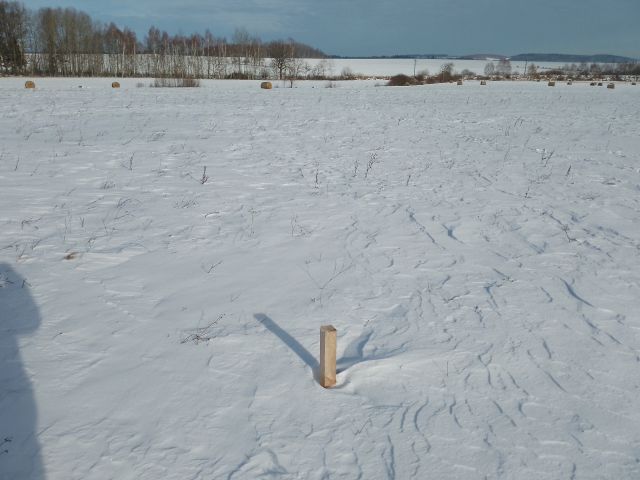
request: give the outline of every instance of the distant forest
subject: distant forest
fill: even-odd
[[[131,77],[140,76],[198,78],[286,78],[300,75],[305,66],[300,58],[326,58],[322,51],[291,39],[264,42],[244,29],[237,29],[230,40],[215,36],[208,30],[203,34],[171,35],[152,26],[143,40],[138,39],[135,32],[126,27],[122,30],[113,23],[105,24],[94,20],[86,13],[70,8],[42,8],[34,12],[18,2],[0,0],[0,74],[63,76],[102,76]],[[326,72],[304,72],[308,75],[324,76]]]

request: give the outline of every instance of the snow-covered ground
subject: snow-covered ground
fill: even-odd
[[[138,80],[124,80],[122,89],[112,90],[108,79],[38,79],[35,92],[23,89],[24,79],[0,79],[0,479],[450,479],[640,479],[640,87],[618,84],[616,89],[520,82],[387,88],[368,82],[337,83],[337,89],[300,81],[294,89],[259,90],[257,82],[206,82],[198,89],[134,88]],[[322,324],[338,328],[338,386],[325,391],[314,379]]]

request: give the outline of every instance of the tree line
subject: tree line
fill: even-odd
[[[542,68],[533,63],[526,63],[525,71],[520,75],[526,78],[535,79],[551,77],[574,79],[581,79],[602,78],[607,77],[613,79],[620,79],[626,76],[636,76],[640,75],[640,64],[636,63],[608,63],[604,64],[594,63],[589,64],[583,62],[579,64],[566,64],[553,68]],[[507,59],[500,59],[497,64],[490,62],[486,64],[484,71],[485,77],[492,77],[511,78],[512,74],[512,69],[511,62]]]
[[[121,29],[113,23],[105,24],[94,20],[87,14],[72,8],[42,8],[33,12],[17,1],[0,0],[0,74],[63,76],[142,76],[196,78],[297,78],[305,66],[300,58],[326,58],[322,51],[291,39],[264,42],[244,29],[236,29],[231,39],[215,36],[208,30],[204,34],[172,35],[151,25],[143,41],[138,39],[135,32],[126,27]]]

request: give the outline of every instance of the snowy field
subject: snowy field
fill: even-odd
[[[368,82],[298,84],[294,89],[259,90],[257,82],[206,82],[198,89],[134,88],[138,80],[124,80],[122,89],[112,90],[108,79],[38,79],[35,92],[23,89],[24,79],[0,80],[0,480],[111,479],[640,479],[640,88],[618,83],[616,89],[520,82],[387,88]],[[338,386],[325,391],[316,380],[320,325],[332,323],[338,330]]]
[[[369,76],[392,76],[400,73],[410,75],[426,70],[432,75],[437,74],[445,63],[453,63],[455,71],[460,72],[467,69],[478,75],[484,75],[485,66],[489,63],[498,64],[498,60],[469,60],[447,59],[417,59],[414,65],[414,59],[331,59],[325,61],[334,75],[340,75],[345,68],[357,74]],[[512,61],[511,66],[514,74],[525,74],[527,65],[535,64],[540,72],[552,69],[560,69],[567,63],[551,62],[536,62]],[[315,59],[306,59],[307,63],[313,66],[322,61]]]

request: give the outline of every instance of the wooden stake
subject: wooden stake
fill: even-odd
[[[331,325],[326,325],[320,327],[320,383],[323,387],[328,388],[334,386],[336,383],[336,359],[337,333],[336,329]]]

